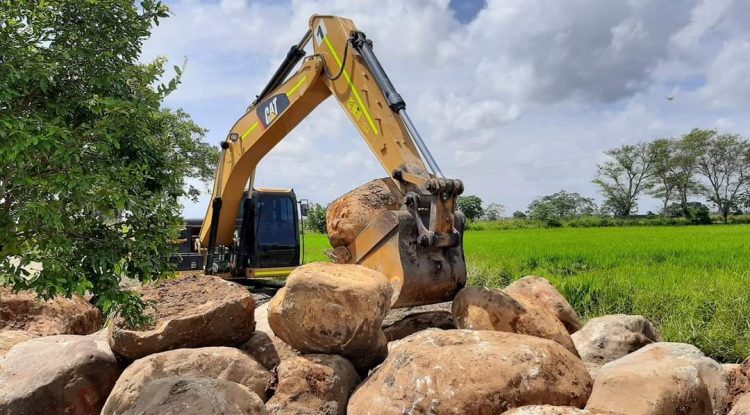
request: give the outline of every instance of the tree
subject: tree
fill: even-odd
[[[605,205],[614,212],[617,217],[628,217],[636,210],[638,197],[645,188],[652,174],[652,158],[647,144],[640,143],[635,145],[627,145],[604,152],[613,159],[597,166],[597,176],[593,183],[599,185],[605,198]]]
[[[502,204],[496,203],[490,203],[484,211],[484,215],[487,219],[492,221],[497,220],[501,218],[506,209]]]
[[[669,139],[658,139],[648,144],[648,150],[652,159],[652,173],[647,186],[647,192],[652,196],[662,201],[662,216],[667,216],[666,211],[670,201],[674,198],[676,191],[678,180],[675,174],[675,165],[676,141]]]
[[[585,215],[592,215],[597,211],[597,207],[592,198],[586,198],[575,192],[571,193],[562,190],[551,195],[544,196],[536,199],[530,204],[528,208],[529,216],[533,219],[539,219],[540,214],[547,215],[551,215],[559,219],[570,218]]]
[[[705,143],[717,133],[713,130],[694,129],[689,133],[684,135],[674,143],[674,152],[671,163],[672,169],[671,176],[675,186],[675,192],[682,209],[684,217],[690,217],[690,212],[689,199],[692,195],[700,193],[702,189],[699,182],[695,179],[698,158],[706,148]]]
[[[162,83],[164,59],[145,64],[138,62],[142,46],[155,23],[168,15],[168,8],[159,2],[144,0],[138,6],[131,0],[91,1],[52,1],[18,0],[2,2],[2,22],[0,26],[0,151],[0,282],[16,289],[34,289],[41,297],[92,293],[105,313],[120,311],[132,325],[141,323],[146,304],[136,295],[118,288],[124,276],[146,282],[172,273],[169,259],[176,246],[172,243],[182,226],[179,197],[195,198],[198,190],[186,184],[186,179],[210,180],[218,151],[202,141],[204,133],[184,112],[161,109],[163,98],[178,86],[181,69],[175,66],[178,77]],[[31,279],[24,267],[32,262],[40,262],[43,270]]]
[[[534,207],[534,209],[529,211],[529,217],[534,220],[542,222],[545,226],[550,227],[559,227],[562,225],[561,220],[562,218],[559,213],[552,204],[548,203],[540,203]]]
[[[522,211],[518,210],[514,212],[513,211],[512,217],[518,219],[526,219],[527,215]]]
[[[716,206],[724,222],[728,222],[729,213],[738,208],[742,195],[750,190],[750,144],[739,136],[731,134],[714,135],[704,142],[704,148],[697,160],[697,167],[699,174],[705,178],[708,184],[704,189],[704,193],[708,200]]]
[[[481,198],[472,194],[467,196],[459,196],[457,200],[457,207],[466,217],[469,221],[473,221],[481,217],[483,213],[482,202]]]
[[[308,229],[314,232],[325,234],[327,232],[326,225],[326,208],[317,203],[311,203],[308,208],[306,225]]]

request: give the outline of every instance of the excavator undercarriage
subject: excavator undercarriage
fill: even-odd
[[[263,261],[263,247],[288,247],[299,250],[299,225],[296,202],[290,190],[293,213],[285,208],[283,201],[269,206],[266,191],[253,188],[255,169],[261,159],[322,101],[333,94],[396,186],[401,203],[399,208],[378,212],[349,243],[333,247],[329,255],[335,263],[360,264],[379,271],[388,277],[394,289],[392,306],[401,307],[447,301],[466,283],[466,272],[462,241],[464,225],[463,215],[456,211],[456,198],[464,191],[461,180],[445,178],[407,113],[406,104],[393,85],[373,52],[372,42],[348,20],[340,17],[315,15],[310,18],[310,28],[299,43],[291,48],[284,61],[247,111],[234,125],[224,141],[213,191],[213,201],[206,214],[199,239],[207,273],[216,273],[231,278],[251,278],[274,273],[283,274],[301,262],[300,255],[291,255],[285,267]],[[313,53],[307,55],[304,48],[311,43]],[[283,237],[293,232],[297,239]]]

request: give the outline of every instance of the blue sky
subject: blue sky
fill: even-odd
[[[697,126],[750,135],[750,24],[750,2],[739,0],[566,0],[409,0],[248,1],[238,0],[168,0],[174,16],[164,20],[144,46],[144,60],[165,55],[173,65],[188,60],[181,87],[167,99],[167,106],[186,109],[199,124],[209,129],[208,140],[217,144],[263,86],[288,49],[304,32],[311,13],[330,13],[352,18],[374,43],[376,53],[404,98],[414,121],[446,174],[464,180],[468,194],[477,194],[486,201],[503,203],[509,210],[524,209],[533,198],[564,189],[600,199],[592,180],[603,151],[618,145],[682,134]],[[300,197],[325,204],[367,180],[386,175],[335,102],[328,100],[268,155],[259,168],[258,186],[293,187]],[[209,201],[206,194],[199,203],[185,203],[185,216],[201,218]],[[639,210],[657,209],[658,203],[643,197]]]

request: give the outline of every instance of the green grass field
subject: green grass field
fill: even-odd
[[[466,231],[464,244],[470,284],[503,287],[511,281],[524,275],[533,274],[546,277],[563,293],[583,319],[614,313],[642,314],[656,324],[667,341],[686,342],[696,345],[709,355],[722,362],[737,362],[750,355],[750,225],[708,226],[600,228],[526,229]],[[324,250],[328,248],[326,235],[311,234],[306,236],[306,261],[326,261]]]

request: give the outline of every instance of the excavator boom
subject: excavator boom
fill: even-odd
[[[216,248],[236,246],[235,223],[244,193],[252,195],[254,173],[261,159],[319,104],[330,96],[334,96],[403,196],[402,209],[380,213],[348,246],[336,247],[334,258],[337,262],[361,264],[383,272],[395,287],[394,306],[425,304],[449,299],[465,284],[466,274],[462,247],[463,217],[455,212],[456,197],[464,190],[461,181],[445,178],[406,112],[406,104],[394,87],[374,54],[371,41],[348,19],[332,16],[313,15],[310,20],[310,27],[299,43],[291,48],[285,60],[248,110],[233,126],[222,145],[223,149],[214,184],[213,201],[206,214],[200,236],[200,244],[206,251],[206,269],[210,273]],[[311,42],[313,54],[305,57],[304,47]],[[302,64],[296,72],[291,73],[302,59]],[[245,272],[240,265],[234,272]]]

